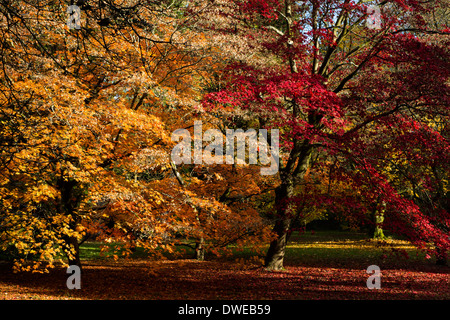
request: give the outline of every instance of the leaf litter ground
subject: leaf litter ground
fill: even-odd
[[[337,241],[302,241],[289,246],[285,261],[285,270],[278,272],[269,272],[255,264],[244,264],[244,260],[216,259],[201,262],[190,259],[167,260],[131,259],[114,261],[110,259],[84,261],[81,290],[69,290],[66,286],[67,275],[65,268],[56,268],[46,274],[12,273],[9,263],[0,263],[0,299],[171,299],[269,299],[273,300],[292,299],[450,299],[450,268],[446,266],[438,266],[432,261],[419,256],[410,256],[413,250],[409,249],[410,258],[396,255],[396,251],[399,247],[410,248],[406,242],[396,241],[394,245],[385,242],[381,249],[378,242],[367,240],[341,240]],[[366,280],[370,275],[365,272],[370,264],[377,264],[381,269],[381,289],[368,290]],[[395,249],[386,252],[386,246]]]

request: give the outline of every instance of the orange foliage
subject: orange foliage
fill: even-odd
[[[1,140],[0,147],[0,249],[14,251],[16,270],[46,271],[63,253],[69,257],[69,264],[79,264],[78,243],[89,237],[108,242],[122,243],[127,250],[140,245],[150,250],[201,238],[206,240],[205,247],[223,247],[230,243],[269,234],[250,202],[244,201],[228,204],[218,199],[229,185],[233,186],[231,191],[241,196],[259,192],[256,184],[243,185],[233,181],[235,173],[220,167],[205,180],[192,174],[210,170],[201,166],[194,168],[186,177],[189,181],[186,187],[180,186],[172,172],[169,157],[173,145],[169,135],[175,129],[185,127],[192,121],[193,109],[201,97],[204,81],[208,81],[214,65],[204,34],[189,27],[202,8],[194,4],[183,16],[183,8],[170,8],[161,1],[160,7],[131,1],[113,1],[101,9],[97,3],[82,12],[81,30],[70,30],[66,24],[66,3],[57,1],[38,2],[16,1],[16,10],[7,15],[0,12],[2,27],[0,101]],[[118,12],[131,15],[128,20],[115,16]],[[243,174],[255,175],[243,167]]]

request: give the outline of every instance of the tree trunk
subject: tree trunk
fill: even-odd
[[[70,237],[66,238],[66,244],[65,249],[68,262],[69,265],[77,265],[80,269],[81,271],[82,267],[82,266],[80,258],[80,252],[79,245],[78,241],[76,237]]]
[[[286,246],[289,236],[289,232],[293,218],[297,212],[294,204],[289,201],[294,195],[294,188],[296,184],[303,179],[309,166],[313,149],[308,140],[294,142],[294,147],[287,162],[286,166],[280,174],[281,184],[275,191],[275,205],[277,212],[277,218],[274,225],[273,232],[278,236],[271,243],[265,259],[265,266],[267,270],[282,270]]]
[[[386,203],[383,201],[380,206],[376,209],[373,215],[373,219],[374,227],[372,231],[372,238],[375,239],[381,239],[379,240],[385,239],[385,238],[382,227],[383,226],[385,209],[386,209]]]
[[[436,248],[436,265],[440,265],[445,266],[447,265],[447,260],[445,252],[445,249],[441,249],[438,245]]]
[[[275,204],[277,211],[277,218],[274,225],[273,232],[278,236],[270,244],[265,260],[265,265],[266,269],[275,271],[283,269],[283,263],[285,254],[285,250],[288,239],[288,235],[292,220],[292,205],[287,203],[286,200],[293,196],[293,191],[294,189],[292,184],[282,184],[276,191]]]
[[[265,259],[265,266],[267,270],[276,271],[283,269],[283,265],[285,253],[285,250],[288,238],[288,232],[290,227],[291,219],[284,217],[284,218],[277,220],[273,229],[273,232],[277,234],[277,238],[271,242],[270,246]]]
[[[75,230],[80,221],[80,219],[76,212],[76,208],[77,209],[81,201],[82,196],[80,192],[76,192],[76,189],[81,185],[76,180],[68,179],[62,177],[57,181],[57,185],[59,189],[61,194],[60,207],[59,209],[61,214],[63,214],[68,217],[72,217],[72,219],[69,223],[69,227],[71,230]],[[65,242],[64,250],[68,259],[69,265],[77,265],[81,269],[81,265],[79,245],[77,237],[65,235],[63,238]]]
[[[195,253],[195,259],[199,261],[204,261],[205,255],[205,250],[203,246],[204,242],[204,238],[202,237],[196,242]]]

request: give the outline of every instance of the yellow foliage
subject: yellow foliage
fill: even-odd
[[[253,243],[270,234],[251,202],[218,201],[231,184],[230,197],[245,198],[260,192],[263,183],[252,168],[237,166],[238,174],[225,166],[216,166],[202,178],[201,173],[184,173],[188,186],[182,188],[173,176],[170,163],[171,133],[193,119],[194,109],[202,95],[203,82],[212,78],[212,58],[200,49],[207,40],[204,34],[192,30],[180,33],[172,14],[151,6],[144,6],[140,18],[152,21],[155,29],[150,31],[140,26],[120,27],[111,34],[95,24],[88,32],[70,32],[57,9],[39,10],[30,3],[19,1],[23,21],[12,24],[16,29],[5,29],[2,35],[11,46],[5,46],[0,63],[2,72],[0,82],[0,104],[2,108],[0,134],[14,142],[6,147],[0,146],[0,206],[3,210],[0,225],[1,250],[12,244],[21,257],[33,256],[47,263],[32,264],[23,257],[14,262],[14,270],[39,270],[52,267],[56,256],[75,256],[75,248],[68,245],[67,238],[80,240],[85,233],[96,234],[104,243],[120,242],[139,245],[152,250],[163,244],[169,252],[173,247],[166,236],[177,232],[190,239],[206,238],[212,247],[219,247],[241,238],[248,228],[256,235],[245,238]],[[143,37],[135,37],[137,32],[157,41],[152,42]],[[194,169],[201,172],[203,166]]]

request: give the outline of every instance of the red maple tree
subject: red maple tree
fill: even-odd
[[[365,220],[364,207],[358,202],[361,198],[368,202],[383,201],[386,205],[384,226],[406,236],[414,243],[435,252],[439,260],[443,260],[450,243],[448,235],[449,219],[446,191],[449,157],[448,125],[449,109],[449,77],[448,27],[439,23],[430,23],[430,16],[440,10],[441,1],[425,4],[415,1],[376,1],[381,14],[379,29],[367,26],[368,6],[361,1],[314,0],[310,1],[272,0],[220,1],[228,26],[221,20],[214,30],[230,37],[237,35],[250,51],[245,58],[239,56],[227,65],[218,90],[207,95],[204,100],[205,108],[227,114],[239,114],[256,119],[261,127],[279,128],[282,148],[279,182],[275,198],[276,210],[273,230],[278,236],[271,243],[264,262],[269,270],[282,270],[286,244],[292,223],[298,211],[296,187],[302,184],[313,167],[316,158],[335,159],[340,163],[334,179],[348,179],[362,197],[332,198],[317,193],[318,201],[341,207],[343,213]],[[417,201],[418,190],[423,193],[434,193],[431,204]],[[412,173],[403,174],[408,167]],[[405,190],[405,184],[413,185]]]

